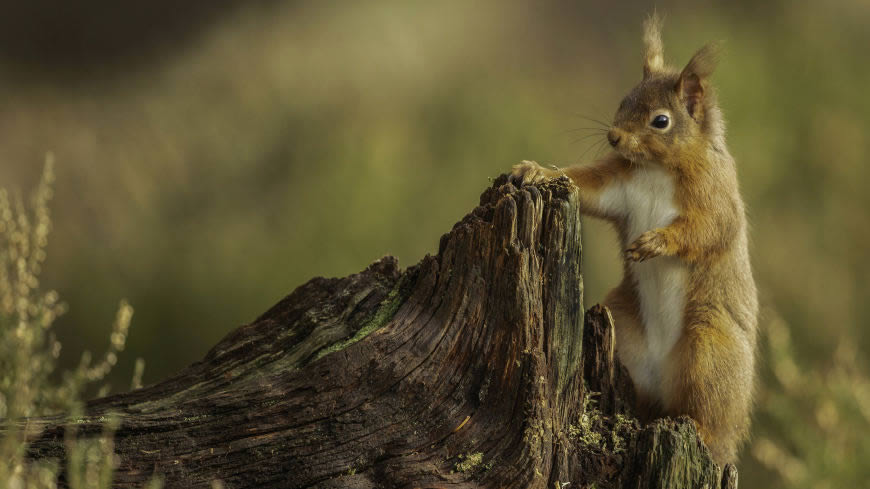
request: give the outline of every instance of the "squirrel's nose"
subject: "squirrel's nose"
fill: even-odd
[[[607,135],[607,139],[609,143],[612,147],[616,147],[619,142],[621,138],[621,136],[614,130],[612,129],[608,131]]]

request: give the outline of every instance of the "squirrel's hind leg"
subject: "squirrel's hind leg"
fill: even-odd
[[[749,414],[752,391],[752,378],[746,375],[752,368],[745,365],[747,361],[751,363],[751,349],[741,342],[736,325],[730,325],[727,318],[716,316],[700,321],[687,319],[686,327],[682,336],[675,346],[663,376],[663,387],[667,404],[664,409],[669,416],[689,415],[695,422],[700,435],[712,453],[714,460],[720,464],[734,462],[739,444],[745,437],[748,430]]]

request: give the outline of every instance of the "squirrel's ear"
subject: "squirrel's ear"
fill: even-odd
[[[645,51],[644,54],[644,67],[643,65],[644,78],[649,77],[653,72],[662,71],[664,67],[663,48],[661,37],[661,29],[662,21],[657,12],[654,11],[644,22],[644,32],[643,39]]]
[[[719,43],[710,43],[699,50],[691,59],[681,73],[675,88],[681,100],[685,103],[687,110],[692,117],[696,119],[702,106],[701,102],[704,96],[709,77],[711,76],[718,62]]]

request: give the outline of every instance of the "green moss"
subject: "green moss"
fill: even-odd
[[[370,319],[366,321],[352,337],[336,343],[322,349],[315,355],[314,360],[319,359],[327,354],[342,350],[361,340],[373,332],[387,324],[394,316],[400,307],[407,298],[404,278],[402,278],[388,295],[381,303]]]
[[[211,416],[208,414],[199,414],[201,415],[191,416],[187,416],[183,418],[184,423],[185,422],[195,422],[203,420],[208,418]]]
[[[584,401],[583,412],[576,423],[570,425],[567,430],[570,437],[589,449],[608,452],[616,454],[626,450],[627,440],[631,435],[632,430],[637,427],[635,419],[620,413],[610,416],[605,415],[596,407],[597,401],[593,398],[600,393],[591,392]]]
[[[611,437],[612,451],[615,453],[619,453],[625,451],[626,446],[623,431],[632,426],[633,424],[633,419],[629,418],[622,414],[617,413],[614,417],[613,426],[611,430]]]
[[[477,470],[482,465],[483,457],[482,452],[474,452],[476,453],[460,454],[459,456],[460,462],[456,464],[456,471],[464,473],[469,473]]]
[[[600,393],[590,392],[584,399],[583,411],[577,423],[570,425],[568,429],[569,436],[578,440],[584,445],[588,447],[603,447],[601,429],[603,422],[600,411],[595,406],[596,402],[594,397]]]

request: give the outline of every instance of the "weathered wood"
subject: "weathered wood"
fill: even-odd
[[[595,305],[587,312],[583,335],[584,367],[584,376],[587,383],[588,395],[597,395],[598,407],[604,414],[613,415],[620,413],[630,413],[635,401],[633,388],[628,372],[618,361],[615,356],[615,336],[612,318],[609,311],[603,306]]]
[[[554,487],[717,488],[721,477],[689,420],[660,420],[642,429],[631,416],[631,382],[613,354],[613,321],[604,307],[594,307],[583,317],[578,191],[566,178],[518,189],[503,176],[482,194],[480,205],[442,237],[438,253],[403,271],[392,257],[382,258],[360,273],[341,279],[316,278],[303,285],[250,324],[231,333],[198,362],[163,382],[135,391],[92,401],[76,424],[80,436],[100,436],[102,422],[111,415],[120,420],[114,443],[120,462],[114,478],[118,487],[138,486],[160,473],[167,487],[203,487],[220,478],[228,488],[257,487],[323,488],[436,487],[550,488]],[[44,418],[27,420],[39,432],[29,449],[31,457],[63,457],[64,421]]]
[[[727,464],[724,469],[723,474],[721,488],[724,489],[737,489],[738,485],[738,472],[736,468],[733,464]]]

